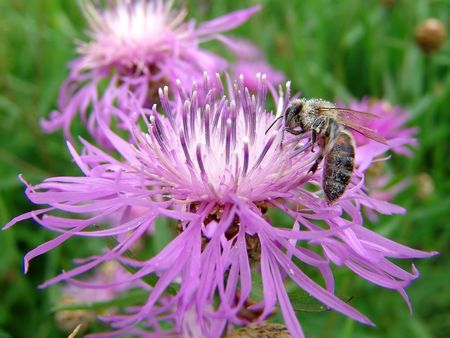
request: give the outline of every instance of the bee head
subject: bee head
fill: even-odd
[[[285,115],[285,126],[290,129],[294,129],[299,127],[303,130],[302,114],[304,106],[304,102],[300,100],[296,100],[290,104],[286,110]]]

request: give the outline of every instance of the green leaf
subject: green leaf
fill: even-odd
[[[322,312],[329,311],[330,309],[312,296],[307,294],[301,290],[296,290],[294,291],[288,291],[288,295],[293,307],[296,312]],[[353,296],[338,296],[340,299],[347,303],[353,299]]]

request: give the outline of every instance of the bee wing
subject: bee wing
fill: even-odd
[[[355,110],[351,109],[335,107],[329,107],[325,108],[320,108],[319,111],[322,112],[331,111],[338,115],[338,116],[343,118],[345,119],[349,119],[356,118],[370,120],[380,119],[381,118],[379,115],[368,112],[360,111]]]
[[[384,137],[377,133],[373,130],[358,123],[358,121],[344,115],[339,115],[336,117],[336,121],[341,124],[348,128],[349,128],[363,135],[380,143],[388,145],[387,141]]]
[[[372,113],[354,110],[345,108],[333,107],[323,108],[318,110],[322,113],[327,114],[327,111],[332,112],[337,122],[363,135],[380,143],[388,145],[388,143],[386,139],[371,129],[362,125],[362,121],[366,120],[370,120],[379,119],[380,116]]]

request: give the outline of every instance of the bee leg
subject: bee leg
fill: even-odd
[[[301,153],[310,147],[311,147],[311,143],[309,140],[307,143],[300,147],[294,149],[294,152],[290,155],[293,157],[299,154],[300,153]]]
[[[324,157],[324,154],[322,150],[321,152],[310,169],[308,173],[310,173],[314,174],[317,170]]]
[[[302,130],[299,130],[301,131],[293,129],[286,127],[285,130],[286,131],[292,134],[297,136],[300,135],[304,134],[306,132]]]
[[[320,116],[320,117],[316,119],[312,125],[312,141],[313,145],[315,144],[317,140],[317,136],[321,134],[321,130],[322,132],[324,129],[325,123],[326,125],[327,120],[325,116]],[[314,151],[314,145],[311,150],[312,151]]]
[[[314,146],[317,140],[317,132],[314,130],[312,130],[311,137],[311,144],[312,142],[311,152],[314,152]]]

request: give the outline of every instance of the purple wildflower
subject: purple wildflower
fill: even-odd
[[[106,318],[119,335],[129,332],[145,335],[148,330],[160,330],[158,319],[173,323],[173,331],[196,335],[199,331],[206,337],[219,337],[233,326],[260,323],[271,315],[278,304],[288,329],[294,337],[304,337],[303,333],[285,287],[285,279],[291,279],[301,288],[327,306],[365,324],[373,324],[366,317],[334,294],[334,281],[330,264],[344,265],[363,278],[383,287],[396,290],[407,300],[404,289],[418,276],[416,268],[410,273],[392,263],[389,258],[407,259],[434,255],[406,247],[383,237],[364,227],[360,209],[362,205],[384,214],[403,212],[402,208],[366,195],[364,191],[364,172],[374,159],[389,149],[388,145],[369,143],[356,149],[356,169],[350,186],[342,197],[330,207],[323,199],[320,185],[321,169],[312,175],[308,172],[318,153],[302,149],[303,141],[282,133],[282,119],[266,133],[275,116],[266,110],[267,78],[258,74],[258,91],[253,96],[245,86],[243,77],[229,85],[229,95],[224,95],[225,91],[219,77],[210,78],[205,73],[203,82],[206,95],[203,103],[199,102],[195,84],[189,94],[180,87],[171,104],[167,87],[160,91],[161,103],[166,115],[159,114],[155,105],[150,109],[132,107],[146,121],[147,131],[142,131],[137,125],[133,129],[133,145],[114,134],[100,119],[99,127],[123,159],[118,160],[83,140],[85,148],[80,155],[69,145],[73,158],[83,173],[82,177],[53,177],[35,186],[27,185],[26,194],[34,204],[48,204],[48,208],[30,212],[12,220],[6,228],[23,219],[32,218],[40,225],[61,235],[29,252],[25,257],[25,270],[31,259],[52,249],[73,236],[97,237],[112,236],[117,237],[117,245],[104,253],[76,262],[77,266],[44,283],[43,287],[74,278],[103,262],[114,260],[136,268],[138,272],[120,282],[129,283],[154,273],[159,278],[142,306],[129,309],[127,313]],[[178,234],[164,249],[152,258],[142,261],[125,257],[123,253],[148,231],[161,216],[175,221]],[[271,219],[269,209],[279,209],[293,219],[292,227],[284,227]],[[276,98],[277,108],[276,116],[282,115],[290,100],[288,83],[285,94]],[[323,277],[320,283],[312,280],[299,266],[297,262],[310,266]],[[262,298],[252,299],[251,292],[257,280],[262,282]],[[119,221],[98,229],[98,224],[112,217]],[[175,284],[176,292],[166,298],[166,291]],[[323,256],[317,253],[317,248],[323,248]],[[142,212],[130,212],[137,206]],[[67,216],[59,216],[62,210]]]
[[[88,33],[90,41],[80,42],[77,50],[79,57],[71,63],[69,75],[61,88],[58,103],[58,111],[51,112],[49,120],[43,120],[41,124],[45,132],[63,129],[67,139],[71,139],[70,125],[78,114],[95,140],[101,144],[110,146],[101,132],[97,121],[97,117],[108,125],[114,121],[118,126],[124,128],[123,121],[129,113],[129,93],[131,92],[140,105],[151,107],[158,95],[157,89],[167,84],[174,88],[178,79],[185,83],[190,83],[196,79],[201,79],[204,70],[213,73],[226,70],[228,63],[224,58],[199,47],[202,42],[222,38],[222,33],[240,25],[258,10],[259,6],[233,12],[210,21],[197,25],[194,20],[186,21],[186,9],[172,9],[172,1],[157,0],[115,1],[107,1],[108,6],[104,8],[97,6],[90,0],[82,0],[82,9],[90,29]],[[227,38],[227,45],[233,45],[233,39]]]
[[[388,140],[392,152],[410,157],[412,154],[410,147],[417,146],[417,140],[413,137],[417,132],[417,128],[408,128],[406,124],[410,118],[410,113],[397,106],[393,106],[386,101],[366,98],[359,101],[353,101],[346,107],[359,111],[368,112],[379,116],[379,119],[375,119],[367,121],[366,125]],[[389,157],[377,159],[367,168],[366,174],[366,184],[368,192],[371,196],[380,200],[392,201],[395,196],[410,184],[410,180],[406,178],[396,184],[392,184],[393,177],[386,170],[385,162]],[[358,145],[362,146],[368,143],[368,139],[355,132],[353,134]],[[377,220],[377,214],[367,209],[367,216],[373,221]]]
[[[365,125],[372,129],[389,141],[391,148],[391,150],[399,154],[410,156],[412,155],[411,151],[408,146],[417,146],[417,140],[413,137],[417,132],[417,128],[410,128],[406,127],[406,124],[410,118],[410,113],[397,106],[392,106],[388,101],[365,98],[359,101],[351,101],[347,108],[353,109],[359,111],[373,113],[381,118],[369,121]],[[358,145],[362,145],[367,143],[368,139],[357,133],[353,134]]]

